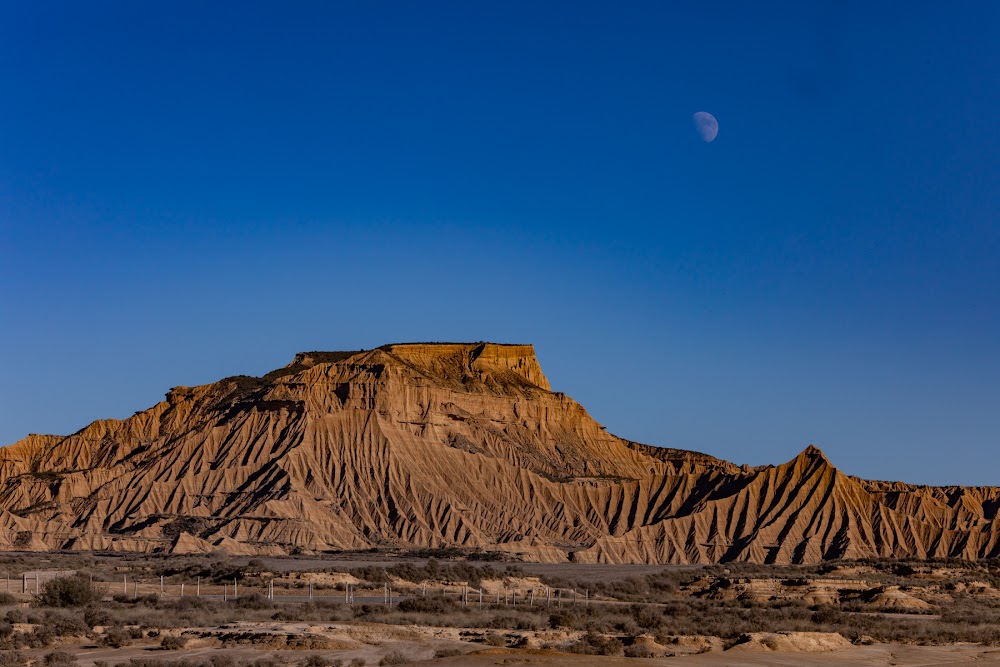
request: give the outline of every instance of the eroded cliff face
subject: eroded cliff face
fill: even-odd
[[[198,387],[175,387],[159,404],[128,419],[97,421],[70,437],[32,436],[0,451],[0,548],[195,552],[215,549],[265,554],[378,547],[406,548],[451,546],[504,551],[528,559],[552,561],[672,563],[729,561],[807,562],[840,557],[986,557],[1000,554],[993,523],[1000,494],[996,489],[931,488],[856,480],[838,471],[813,447],[785,465],[751,470],[697,452],[644,446],[608,434],[577,402],[551,390],[530,345],[476,344],[393,344],[369,351],[301,353],[292,363],[261,378],[241,376]]]

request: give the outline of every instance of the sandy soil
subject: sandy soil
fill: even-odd
[[[473,655],[434,660],[432,664],[453,667],[482,667],[500,665],[571,667],[618,667],[650,665],[696,665],[706,667],[813,667],[851,666],[864,667],[930,667],[972,664],[984,667],[1000,666],[1000,649],[986,648],[976,645],[960,645],[936,647],[888,645],[857,646],[819,654],[785,653],[768,651],[754,652],[715,652],[683,657],[648,659],[612,658],[601,656],[553,655],[529,655],[513,652],[505,654]]]
[[[358,644],[352,649],[307,651],[287,650],[268,650],[255,646],[194,645],[181,651],[163,651],[154,642],[117,649],[98,647],[91,644],[65,645],[58,649],[75,654],[81,667],[91,667],[98,659],[114,665],[136,658],[170,660],[185,659],[202,659],[221,653],[236,659],[251,659],[269,655],[294,663],[308,655],[316,654],[342,659],[346,665],[352,658],[360,657],[375,666],[384,655],[398,651],[413,658],[413,664],[429,664],[456,667],[514,666],[536,667],[641,667],[645,665],[664,665],[714,667],[930,667],[974,664],[978,667],[1000,667],[1000,649],[970,644],[943,646],[925,646],[882,644],[849,647],[818,653],[788,652],[767,650],[715,651],[694,655],[648,659],[564,654],[545,650],[487,649],[480,644],[471,644],[448,637],[429,637],[421,633],[404,630],[381,634],[373,627],[364,632],[351,632]],[[442,647],[474,652],[465,655],[445,658],[433,658],[435,651]],[[40,658],[52,649],[25,651],[29,657]]]

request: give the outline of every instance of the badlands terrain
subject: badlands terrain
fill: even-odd
[[[607,433],[578,403],[551,388],[529,345],[471,344],[392,344],[366,351],[302,353],[287,366],[260,377],[238,376],[201,386],[171,388],[164,401],[125,420],[102,419],[69,436],[33,435],[0,450],[0,549],[31,552],[64,551],[162,554],[303,555],[374,549],[399,553],[449,549],[474,558],[588,564],[816,563],[841,559],[885,558],[900,559],[956,558],[974,561],[1000,555],[1000,532],[994,522],[1000,503],[1000,488],[931,487],[856,479],[839,471],[813,446],[782,465],[750,468],[693,452],[638,444]]]
[[[1000,488],[932,487],[857,479],[841,472],[814,446],[779,466],[743,467],[701,453],[639,444],[609,434],[575,401],[552,389],[529,345],[471,344],[394,344],[367,351],[306,353],[262,377],[237,376],[199,387],[174,387],[162,402],[125,420],[102,419],[69,436],[32,435],[0,452],[0,667],[346,667],[419,663],[450,665],[1000,665],[1000,548],[995,524]]]

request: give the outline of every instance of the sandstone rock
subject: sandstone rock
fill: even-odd
[[[205,554],[212,553],[214,549],[213,545],[207,541],[201,539],[186,532],[180,532],[170,548],[171,553],[178,554]]]
[[[749,633],[741,636],[737,644],[731,647],[728,651],[767,651],[794,652],[823,652],[846,648],[852,646],[851,642],[838,633],[810,632],[787,632],[769,633]]]
[[[931,609],[933,605],[912,595],[901,590],[899,586],[887,586],[872,590],[866,598],[866,603],[871,607],[891,609],[924,610]]]
[[[927,487],[860,480],[841,473],[814,446],[780,466],[742,467],[704,454],[631,442],[607,433],[577,402],[551,389],[529,345],[471,344],[395,344],[367,351],[301,353],[287,366],[259,378],[239,376],[196,387],[174,387],[162,402],[125,420],[99,420],[69,437],[33,435],[0,451],[0,549],[60,549],[195,553],[218,550],[246,556],[385,547],[404,549],[450,547],[503,552],[520,559],[605,563],[810,562],[840,558],[986,558],[1000,556],[1000,532],[993,526],[1000,503],[1000,488]]]

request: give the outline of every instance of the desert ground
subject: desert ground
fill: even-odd
[[[481,562],[446,552],[418,557],[370,551],[339,556],[257,558],[222,555],[9,554],[0,561],[0,665],[62,667],[313,667],[409,664],[471,665],[904,665],[1000,664],[1000,562],[845,561],[809,566],[734,564],[698,566],[642,566]]]

